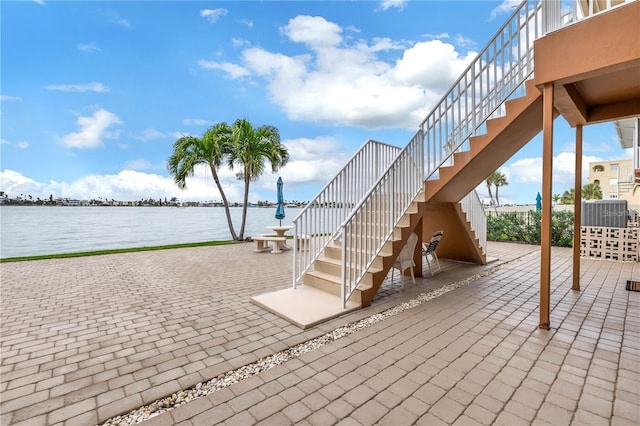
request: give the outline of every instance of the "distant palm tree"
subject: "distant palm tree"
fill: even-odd
[[[169,158],[167,167],[175,182],[180,189],[186,189],[186,179],[193,176],[196,166],[203,164],[208,166],[214,181],[222,198],[229,229],[233,240],[239,239],[235,232],[231,218],[229,204],[219,179],[218,171],[226,157],[231,154],[232,146],[231,141],[232,129],[225,123],[218,123],[206,130],[202,137],[184,136],[178,139],[173,146],[173,153]]]
[[[258,180],[265,170],[267,161],[271,166],[272,172],[276,172],[288,163],[289,157],[287,148],[281,143],[278,129],[273,126],[266,125],[255,128],[247,119],[237,119],[231,127],[230,153],[228,159],[229,168],[233,169],[235,165],[241,169],[237,174],[237,178],[244,181],[244,193],[242,219],[239,240],[243,239],[245,228],[250,182]]]
[[[496,209],[499,205],[499,187],[508,185],[507,179],[505,175],[497,171],[493,171],[486,179],[485,183],[486,182],[491,203]],[[496,193],[495,202],[494,200],[491,189],[492,186],[495,186]]]
[[[500,207],[498,191],[499,193],[499,187],[508,185],[508,183],[507,179],[505,175],[499,172],[493,172],[497,174],[496,175],[494,179],[494,184],[496,191],[496,207]]]
[[[495,204],[492,193],[492,186],[494,185],[497,172],[493,171],[486,179],[486,184],[487,186],[490,199],[490,204],[491,206],[495,206]]]
[[[561,204],[566,205],[574,204],[575,195],[575,191],[572,187],[570,190],[565,190],[560,200]]]
[[[602,190],[598,184],[590,183],[582,187],[582,198],[588,200],[602,199],[603,193],[602,195]]]
[[[559,201],[561,197],[560,194],[553,194],[552,198],[555,205],[556,204],[559,202]]]

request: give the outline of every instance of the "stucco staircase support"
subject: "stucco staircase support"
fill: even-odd
[[[436,252],[439,258],[452,259],[460,261],[482,264],[488,264],[487,257],[466,214],[462,209],[460,203],[445,203],[430,202],[426,204],[425,216],[429,220],[425,220],[423,226],[423,240],[428,241],[433,233],[440,230],[444,231],[444,235],[440,241]]]

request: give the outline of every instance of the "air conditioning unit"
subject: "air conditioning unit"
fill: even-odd
[[[613,227],[626,228],[628,219],[627,204],[627,200],[582,200],[581,226]]]

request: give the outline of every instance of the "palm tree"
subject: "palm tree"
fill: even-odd
[[[503,173],[497,172],[493,172],[495,173],[494,184],[496,191],[496,204],[497,208],[500,205],[498,191],[499,193],[499,187],[508,185],[508,182],[506,177]]]
[[[272,172],[276,172],[288,163],[289,157],[287,148],[281,144],[279,131],[276,127],[267,125],[256,128],[246,119],[237,119],[231,127],[231,146],[228,163],[231,170],[236,166],[242,169],[237,174],[238,179],[244,181],[244,193],[242,219],[239,239],[243,240],[246,220],[250,182],[258,180],[265,170],[265,161],[270,163]]]
[[[485,183],[486,182],[491,202],[495,209],[499,206],[499,199],[498,197],[499,187],[508,185],[506,177],[504,174],[497,171],[493,171],[486,179]],[[496,193],[495,202],[491,190],[492,185],[495,186]]]
[[[494,183],[495,183],[496,174],[497,172],[493,171],[486,179],[486,184],[487,186],[490,199],[490,204],[495,207],[495,203],[493,197],[491,188]]]
[[[602,190],[598,184],[590,183],[583,186],[582,191],[582,198],[588,200],[602,199]]]
[[[572,187],[570,190],[565,190],[562,196],[561,197],[561,204],[566,205],[574,204],[575,195],[575,191]]]
[[[555,205],[556,204],[557,204],[561,197],[560,194],[553,194],[552,198]]]
[[[186,189],[186,179],[193,176],[196,166],[203,164],[208,166],[214,181],[222,198],[230,232],[233,240],[239,239],[235,232],[231,218],[229,204],[219,179],[218,171],[224,160],[231,154],[232,148],[231,140],[232,130],[225,122],[216,124],[208,129],[201,138],[190,136],[183,136],[176,141],[173,146],[173,152],[168,161],[167,167],[179,189]]]

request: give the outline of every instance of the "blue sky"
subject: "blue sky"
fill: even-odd
[[[41,198],[58,197],[130,200],[177,197],[182,200],[220,200],[208,171],[199,171],[183,192],[176,187],[165,167],[174,141],[182,135],[200,135],[213,123],[246,118],[256,125],[276,125],[291,156],[289,164],[276,174],[267,173],[251,187],[250,201],[275,201],[276,179],[283,176],[286,200],[310,200],[368,138],[404,147],[432,106],[509,16],[513,1],[386,1],[179,1],[1,1],[0,6],[2,46],[0,84],[1,108],[0,189],[13,197],[23,194]],[[510,184],[500,190],[501,203],[533,204],[541,185],[541,144],[539,135],[501,168]],[[574,132],[561,118],[555,121],[554,194],[573,187]],[[618,148],[612,123],[584,127],[584,180],[589,161],[628,158],[632,155]],[[228,199],[242,200],[242,185],[230,170],[220,172]],[[486,186],[477,188],[482,198],[487,196]]]

